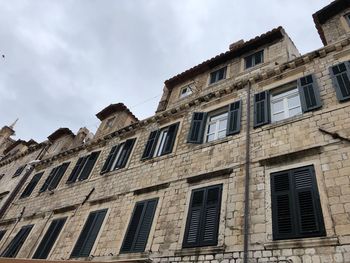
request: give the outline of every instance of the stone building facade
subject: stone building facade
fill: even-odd
[[[246,42],[240,41],[231,45],[229,50],[190,69],[166,81],[163,94],[155,116],[140,121],[122,104],[111,104],[96,115],[102,122],[94,136],[84,128],[75,135],[67,128],[61,128],[49,136],[46,142],[27,146],[22,152],[4,156],[0,163],[0,174],[4,174],[0,190],[9,196],[0,221],[0,252],[2,257],[56,260],[74,260],[102,262],[200,262],[204,263],[273,262],[350,262],[350,64],[350,42],[348,18],[350,2],[338,0],[313,15],[315,23],[325,46],[307,54],[301,55],[283,28],[279,27]],[[13,176],[18,168],[26,164],[30,167],[23,174]]]

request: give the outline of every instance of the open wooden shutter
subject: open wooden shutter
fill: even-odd
[[[0,233],[0,242],[4,236],[6,232],[6,230],[1,230]]]
[[[40,189],[39,192],[43,192],[47,190],[53,179],[55,175],[57,170],[60,167],[56,167],[52,169],[49,175]]]
[[[101,210],[90,213],[90,214],[76,243],[71,255],[71,258],[82,257],[87,257],[89,256],[101,227],[108,209],[103,209],[105,210]]]
[[[83,169],[82,170],[78,180],[80,181],[84,180],[88,178],[97,160],[100,153],[100,151],[96,152],[94,152],[89,155],[87,160],[85,164]]]
[[[101,174],[102,174],[106,173],[110,171],[112,167],[112,165],[115,159],[117,154],[120,147],[120,144],[112,147],[106,160],[100,173]]]
[[[298,81],[297,81],[301,104],[303,112],[306,112],[320,108],[322,106],[319,89],[317,85],[317,83],[314,77],[314,75],[309,75],[298,79]]]
[[[22,194],[21,194],[20,198],[24,198],[30,196],[36,186],[41,178],[44,172],[40,172],[42,173],[35,174],[32,179],[26,187]]]
[[[254,128],[270,123],[270,104],[269,93],[268,91],[264,91],[254,95]]]
[[[85,164],[87,160],[87,156],[85,157],[80,157],[77,162],[70,175],[66,183],[68,184],[70,183],[74,183],[78,177]]]
[[[133,147],[136,140],[135,137],[134,139],[130,139],[126,141],[123,145],[123,147],[120,154],[115,166],[114,169],[120,169],[125,167],[129,158],[130,155]]]
[[[22,173],[26,166],[27,165],[23,165],[19,167],[14,174],[13,177],[17,177],[18,176]]]
[[[350,69],[349,62],[344,62],[337,65],[333,66],[329,68],[330,73],[336,93],[337,99],[341,102],[345,101],[349,99],[350,99]]]
[[[29,225],[21,228],[20,230],[1,255],[1,257],[7,257],[12,258],[16,257],[16,256],[24,243],[30,232],[33,226],[34,225]]]
[[[179,125],[179,123],[176,123],[169,126],[168,129],[164,145],[161,155],[163,155],[168,154],[172,152],[173,148],[176,138],[177,132]]]
[[[241,128],[241,101],[237,101],[229,105],[228,118],[226,134],[227,136],[239,133]]]
[[[157,131],[152,131],[149,136],[148,140],[145,146],[144,153],[143,151],[142,159],[149,159],[153,157],[153,154],[158,140],[159,134],[159,130],[155,130]]]
[[[149,200],[136,203],[131,220],[129,224],[128,229],[125,236],[121,250],[121,253],[130,252],[143,252],[145,249],[152,224],[154,216],[158,201],[158,199],[153,199]]]
[[[33,255],[33,259],[46,259],[48,256],[50,252],[64,225],[66,221],[66,218],[61,218],[59,219],[53,220],[38,247],[36,250],[35,254]]]
[[[52,180],[51,181],[49,186],[48,189],[51,190],[55,189],[59,183],[68,167],[70,163],[71,162],[66,162],[59,166],[54,175]]]
[[[188,143],[195,143],[199,144],[203,142],[203,138],[205,130],[206,121],[207,117],[207,113],[201,112],[194,112],[192,116],[192,119],[190,128],[187,140]]]

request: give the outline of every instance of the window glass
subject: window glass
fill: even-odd
[[[302,112],[299,93],[297,88],[292,89],[285,92],[274,95],[273,93],[271,96],[271,112],[272,122],[274,122],[288,118],[302,113]]]
[[[155,156],[160,156],[162,153],[164,147],[167,134],[167,130],[162,130],[160,133],[158,142],[157,143],[155,154]]]
[[[245,68],[247,69],[255,66],[259,64],[263,63],[263,50],[262,50],[246,57],[245,58]]]
[[[191,85],[189,85],[187,86],[182,88],[180,92],[180,98],[183,98],[189,96],[191,94],[192,94],[193,91],[192,90]]]
[[[224,67],[220,69],[211,73],[210,74],[210,84],[212,84],[226,78],[226,71],[227,67]]]
[[[209,142],[226,136],[227,122],[228,113],[227,112],[223,112],[212,116],[209,116],[208,121],[207,128],[206,141]]]

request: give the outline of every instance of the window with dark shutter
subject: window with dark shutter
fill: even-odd
[[[6,232],[6,230],[0,230],[0,242],[4,236]]]
[[[199,144],[203,142],[203,138],[205,130],[205,126],[207,117],[207,113],[203,112],[194,112],[192,116],[192,119],[190,128],[187,141],[189,143],[195,143]]]
[[[36,186],[40,180],[44,172],[42,172],[34,175],[32,179],[26,187],[20,197],[20,198],[24,198],[30,196]]]
[[[136,203],[126,234],[121,248],[121,253],[143,252],[145,249],[152,224],[155,212],[157,205],[158,199],[152,199]]]
[[[82,157],[79,158],[69,177],[66,183],[68,184],[76,182],[78,180],[80,181],[85,180],[88,178],[98,158],[100,153],[100,151],[96,152],[93,152],[89,155]]]
[[[269,96],[269,92],[267,91],[263,91],[263,92],[255,94],[254,97],[254,127],[258,127],[269,123],[270,121],[270,111]]]
[[[350,67],[349,62],[344,62],[337,65],[330,67],[329,71],[332,78],[333,84],[336,91],[336,95],[339,101],[341,102],[346,101],[350,99]]]
[[[107,212],[107,209],[102,209],[104,210],[101,210],[90,213],[81,233],[75,245],[71,255],[71,258],[83,257],[87,257],[89,256],[94,244],[99,232]]]
[[[84,166],[87,159],[87,156],[79,158],[69,177],[68,176],[67,184],[75,182]]]
[[[183,243],[183,248],[217,245],[218,231],[220,214],[221,200],[222,188],[222,184],[198,189],[192,191],[191,199],[189,209]]]
[[[155,151],[156,144],[158,140],[159,132],[159,130],[155,130],[157,131],[152,131],[150,134],[146,144],[145,147],[142,157],[142,159],[148,159],[153,157],[154,149]]]
[[[13,239],[5,249],[1,255],[1,257],[5,257],[12,258],[16,257],[21,248],[28,236],[30,232],[33,227],[33,225],[28,225],[23,227],[22,227],[15,237]]]
[[[316,181],[315,174],[313,165],[275,173],[271,173],[271,187],[272,209],[273,231],[273,238],[276,240],[297,238],[323,236],[326,234],[324,226],[322,212]]]
[[[164,144],[160,152],[160,155],[163,155],[171,153],[173,148],[176,137],[179,124],[180,123],[175,123],[166,128],[167,132],[164,140]]]
[[[129,139],[126,141],[113,147],[112,148],[105,162],[101,171],[101,174],[103,174],[113,170],[120,169],[125,167],[127,163],[134,145],[136,140],[134,137],[133,139]]]
[[[59,166],[52,169],[47,179],[46,179],[39,192],[43,192],[47,190],[51,190],[55,189],[58,185],[60,181],[68,167],[70,163],[71,162],[66,162]]]
[[[53,220],[43,238],[35,252],[33,256],[33,259],[46,259],[54,245],[54,244],[60,233],[66,221],[66,218],[59,218],[61,219],[57,219]]]
[[[241,101],[237,101],[229,105],[229,109],[228,116],[226,134],[227,136],[230,135],[236,134],[240,132],[241,124]]]
[[[322,106],[319,89],[317,85],[317,83],[313,75],[309,75],[298,79],[298,87],[301,103],[303,113],[304,112],[306,112],[320,108]]]
[[[14,174],[13,177],[17,177],[18,176],[22,173],[26,166],[27,165],[23,165],[19,167]]]

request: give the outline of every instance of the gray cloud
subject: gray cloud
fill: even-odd
[[[280,25],[284,27],[302,53],[319,48],[321,44],[311,17],[313,13],[329,3],[329,0],[307,1],[298,0],[288,1],[272,0],[268,1],[220,0],[179,0],[175,1],[147,0],[38,0],[32,1],[18,0],[0,0],[0,53],[6,55],[5,59],[0,58],[0,125],[8,124],[18,117],[17,137],[41,141],[59,127],[68,127],[76,132],[80,127],[86,126],[94,132],[99,122],[95,115],[100,110],[111,103],[124,102],[141,119],[153,115],[159,99],[147,100],[162,93],[163,81],[217,54],[227,50],[229,44],[242,38],[246,40],[252,38]]]

